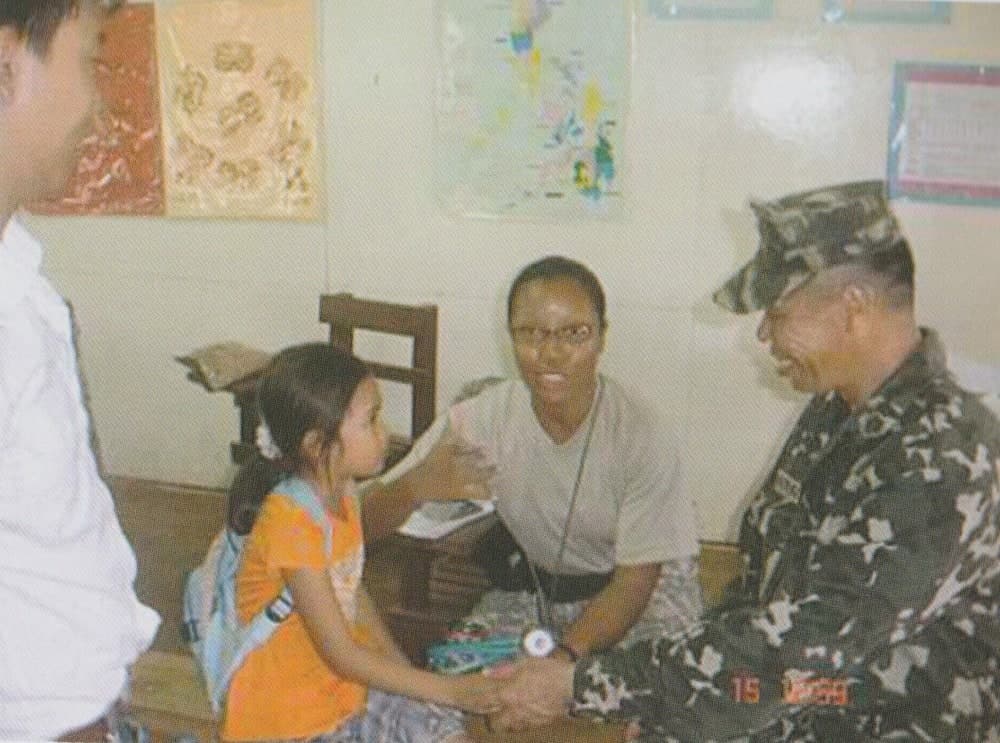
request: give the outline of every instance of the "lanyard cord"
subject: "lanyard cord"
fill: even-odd
[[[578,465],[567,514],[562,533],[553,577],[550,587],[551,596],[555,596],[560,577],[561,570],[570,527],[578,495],[583,472],[603,394],[604,386],[603,378],[599,376],[596,398],[583,447]],[[536,588],[536,607],[540,624],[554,632],[556,630],[552,613],[552,608],[545,596],[534,564],[529,558],[527,562]]]

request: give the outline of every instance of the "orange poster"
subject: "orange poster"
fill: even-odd
[[[30,211],[45,214],[117,214],[158,215],[164,212],[160,119],[155,48],[154,7],[150,4],[128,4],[112,15],[105,27],[105,38],[96,75],[97,83],[105,104],[92,131],[83,141],[81,159],[62,199],[31,205]]]
[[[167,215],[186,216],[316,219],[320,216],[322,184],[318,146],[318,108],[315,77],[316,9],[312,0],[164,0],[158,4],[159,13],[157,34],[161,73]]]

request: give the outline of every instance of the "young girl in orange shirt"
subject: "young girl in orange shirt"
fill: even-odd
[[[290,347],[276,356],[258,384],[257,401],[261,424],[257,431],[257,454],[239,473],[230,491],[229,526],[247,537],[237,581],[237,612],[244,623],[268,606],[287,584],[295,607],[265,643],[254,650],[236,673],[228,690],[222,730],[223,740],[307,740],[325,743],[469,741],[459,710],[487,713],[497,709],[498,681],[479,675],[449,677],[415,669],[394,643],[361,584],[364,553],[359,507],[354,495],[354,480],[376,474],[383,466],[386,443],[378,385],[363,362],[328,345],[316,343]],[[288,494],[295,488],[320,501],[331,532]]]

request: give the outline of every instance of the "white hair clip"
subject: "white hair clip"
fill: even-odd
[[[261,421],[257,427],[255,433],[255,443],[258,450],[264,458],[273,461],[281,459],[283,455],[281,449],[277,446],[272,437],[271,432],[266,422]]]

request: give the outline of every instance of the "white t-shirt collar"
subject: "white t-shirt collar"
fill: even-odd
[[[0,312],[7,312],[21,301],[38,278],[42,259],[42,249],[40,244],[21,223],[17,217],[12,217],[4,227],[0,244],[0,279],[4,288],[0,295]]]

